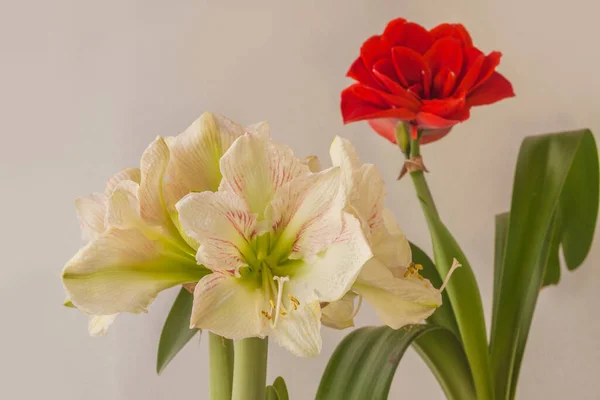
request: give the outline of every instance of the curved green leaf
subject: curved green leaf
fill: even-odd
[[[496,400],[510,399],[514,397],[521,362],[539,291],[544,284],[558,283],[560,276],[560,267],[558,259],[558,248],[561,243],[568,268],[575,269],[583,262],[590,248],[597,217],[600,181],[597,149],[593,136],[588,129],[527,138],[522,144],[516,169],[511,208],[502,264],[496,266],[495,281],[495,301],[490,350],[496,390]]]
[[[463,265],[453,275],[449,281],[446,290],[450,299],[459,329],[461,341],[470,366],[478,398],[484,400],[493,398],[493,394],[489,364],[487,337],[482,302],[476,279],[466,257],[456,241],[437,215],[426,203],[422,203],[431,235],[435,258],[435,264],[441,275],[447,275],[455,257]]]
[[[277,392],[279,400],[289,400],[289,396],[286,384],[284,379],[280,376],[275,379],[275,380],[272,386],[274,387]]]
[[[444,328],[429,324],[422,325],[410,325],[398,330],[394,330],[388,327],[367,327],[358,329],[348,335],[338,346],[329,361],[321,380],[316,399],[321,400],[341,399],[348,400],[362,400],[367,399],[374,400],[387,399],[393,377],[399,363],[405,351],[415,339],[435,331],[442,330],[452,337],[452,333]],[[439,368],[442,375],[459,379],[455,384],[459,393],[468,393],[468,389],[462,385],[470,385],[470,381],[460,380],[459,376],[469,375],[464,359],[457,358],[458,351],[454,349],[429,349],[428,343],[423,344],[439,359],[444,359]],[[469,397],[450,397],[454,399],[469,400]],[[456,339],[454,345],[458,345],[460,350],[460,345]],[[448,347],[452,342],[447,342]]]
[[[281,400],[276,389],[272,386],[267,386],[265,390],[265,399],[268,400]]]
[[[159,342],[157,358],[157,373],[160,375],[171,361],[199,330],[197,329],[190,329],[190,320],[193,301],[193,295],[182,287],[169,313],[164,325]]]
[[[449,400],[464,400],[477,399],[468,362],[461,344],[453,333],[445,329],[439,329],[430,331],[417,338],[412,344],[417,352],[433,372]]]
[[[460,336],[454,313],[448,294],[444,291],[442,294],[442,306],[437,309],[427,320],[427,322],[444,327],[453,332],[458,339]],[[411,242],[410,244],[413,262],[420,264],[424,267],[420,274],[429,280],[435,288],[440,288],[443,282],[433,262],[425,252],[417,246]]]

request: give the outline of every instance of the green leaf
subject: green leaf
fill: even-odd
[[[572,270],[580,266],[589,251],[597,218],[600,180],[597,149],[593,136],[589,130],[576,131],[530,137],[523,142],[519,155],[515,176],[511,208],[503,256],[496,255],[496,260],[501,259],[502,265],[496,264],[494,288],[494,311],[491,344],[491,359],[496,391],[496,400],[510,399],[514,397],[520,367],[539,291],[544,284],[558,283],[560,276],[560,267],[558,259],[558,250],[561,243],[568,268]]]
[[[504,255],[506,244],[506,238],[508,230],[509,216],[509,212],[496,215],[495,220],[495,239],[494,262],[494,282],[493,293],[492,324],[492,331],[496,323],[497,310],[500,280],[502,273]],[[490,344],[490,350],[491,348],[491,342]]]
[[[430,323],[444,327],[448,329],[455,334],[458,339],[460,336],[456,320],[448,294],[444,291],[442,294],[442,306],[437,309],[427,320]],[[410,244],[413,262],[420,264],[424,267],[422,271],[420,271],[421,275],[429,280],[435,288],[440,288],[443,282],[433,262],[426,253],[413,243]]]
[[[321,380],[316,399],[321,400],[339,399],[350,400],[374,400],[387,399],[393,377],[399,363],[405,351],[415,339],[430,332],[444,330],[449,336],[454,335],[440,326],[428,324],[422,325],[410,325],[395,331],[388,327],[367,327],[358,329],[346,336],[338,346],[329,361]],[[457,349],[444,349],[444,353],[436,355],[444,360],[440,367],[445,370],[445,374],[452,374],[451,370],[455,369],[457,380],[461,376],[469,374],[464,360],[456,359]],[[455,386],[469,385],[470,381],[456,381]],[[468,393],[468,389],[462,387],[460,393]],[[456,397],[452,399],[460,399],[469,400],[470,397]],[[453,345],[461,345],[455,340]],[[439,349],[430,351],[437,353]],[[448,346],[452,345],[447,341]]]
[[[272,386],[267,386],[265,392],[265,399],[268,400],[281,400],[276,389]]]
[[[171,361],[199,330],[197,329],[190,329],[190,320],[193,301],[193,295],[182,287],[169,313],[164,325],[159,342],[157,360],[157,373],[160,375]]]
[[[476,396],[471,373],[463,348],[455,335],[447,329],[440,329],[438,330],[433,330],[419,337],[412,343],[413,347],[429,367],[436,377],[446,395],[447,399],[452,400],[467,400],[471,399],[476,400]]]
[[[484,400],[493,398],[491,382],[491,375],[489,365],[487,336],[482,304],[478,285],[470,265],[466,257],[456,241],[433,209],[429,208],[426,203],[422,203],[431,235],[435,258],[435,264],[441,275],[447,275],[455,257],[462,265],[451,277],[446,288],[455,316],[464,350],[470,365],[477,394],[479,399]]]
[[[286,384],[283,378],[281,376],[276,378],[272,386],[274,387],[277,392],[279,400],[289,400],[289,396]]]

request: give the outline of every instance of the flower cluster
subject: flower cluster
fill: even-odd
[[[315,158],[298,159],[288,147],[271,141],[267,123],[244,127],[220,116],[206,112],[184,132],[176,137],[157,138],[143,154],[140,167],[123,170],[108,181],[104,192],[78,199],[76,204],[84,237],[90,241],[64,266],[63,281],[70,303],[93,318],[89,328],[93,334],[103,333],[119,312],[143,313],[160,291],[179,285],[194,286],[194,301],[190,325],[232,339],[270,336],[293,353],[302,356],[317,355],[321,348],[320,323],[337,328],[352,326],[355,312],[354,298],[359,296],[372,304],[384,323],[394,328],[423,320],[442,304],[440,292],[418,274],[418,268],[411,263],[410,247],[391,214],[384,206],[385,187],[375,165],[362,165],[349,141],[336,137],[331,149],[332,167],[321,170]]]

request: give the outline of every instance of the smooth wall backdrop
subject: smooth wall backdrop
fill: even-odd
[[[472,120],[455,128],[448,138],[424,148],[430,182],[443,217],[468,254],[480,283],[486,312],[491,306],[494,215],[508,209],[513,170],[519,145],[525,135],[587,126],[600,133],[600,55],[598,51],[597,3],[591,0],[551,1],[539,0],[271,1],[108,1],[67,0],[10,2],[0,1],[0,163],[1,201],[0,336],[0,399],[122,400],[205,399],[208,393],[206,340],[192,342],[160,378],[154,373],[157,338],[176,291],[163,292],[147,315],[120,317],[108,336],[99,339],[87,337],[86,316],[60,305],[65,298],[59,278],[61,267],[81,245],[73,201],[78,196],[101,190],[107,177],[123,167],[136,165],[143,150],[156,135],[175,135],[184,129],[205,110],[214,110],[244,124],[269,119],[274,139],[291,145],[299,155],[317,154],[326,163],[329,144],[336,134],[352,139],[364,160],[378,165],[388,184],[388,202],[409,238],[429,250],[428,232],[409,181],[395,181],[402,159],[395,147],[371,133],[365,122],[344,127],[339,112],[339,92],[350,82],[343,76],[365,38],[382,30],[388,20],[400,16],[431,26],[444,21],[464,22],[483,51],[500,50],[505,53],[499,70],[512,80],[518,97],[493,106],[474,110]],[[599,283],[600,239],[578,273],[564,273],[560,286],[542,291],[522,371],[519,399],[598,399],[600,350]],[[274,344],[270,350],[269,380],[283,374],[296,400],[312,399],[328,357],[345,333],[323,329],[323,353],[315,359],[297,359]],[[444,399],[441,391],[425,365],[411,350],[399,366],[390,399]],[[358,318],[358,325],[379,324],[373,312],[366,306]]]

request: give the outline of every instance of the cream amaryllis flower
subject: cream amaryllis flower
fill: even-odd
[[[160,291],[181,284],[196,282],[211,271],[196,263],[195,255],[198,244],[179,230],[175,203],[185,195],[193,191],[217,190],[221,180],[219,160],[236,138],[247,132],[260,136],[268,136],[268,127],[265,123],[244,128],[222,117],[209,113],[205,113],[184,132],[176,137],[158,138],[145,150],[141,162],[141,170],[134,168],[123,170],[108,181],[105,191],[78,199],[76,205],[84,237],[90,241],[64,266],[63,283],[71,303],[83,312],[96,316],[90,323],[90,333],[103,334],[118,312],[140,313],[144,311]]]
[[[384,207],[385,193],[385,186],[377,168],[371,164],[362,164],[352,144],[347,140],[336,137],[331,147],[330,154],[334,166],[341,167],[344,190],[347,195],[347,211],[359,219],[363,230],[375,255],[363,268],[352,289],[374,307],[382,322],[394,329],[410,324],[418,323],[431,315],[442,303],[441,290],[433,287],[430,282],[419,275],[419,266],[415,266],[411,261],[411,251],[408,241],[399,228],[392,213]],[[333,328],[342,329],[353,325],[354,310],[353,295],[351,291],[341,302],[332,303],[323,309],[323,323]]]
[[[316,173],[310,172],[308,164],[295,157],[290,148],[247,134],[236,140],[219,162],[223,179],[218,192],[191,193],[177,204],[181,223],[186,233],[200,244],[197,254],[197,261],[213,271],[197,283],[190,326],[208,330],[227,338],[236,339],[271,336],[295,355],[314,356],[320,352],[321,303],[338,300],[349,290],[365,262],[371,258],[372,254],[357,219],[344,211],[345,197],[340,180],[340,169],[335,167]]]

